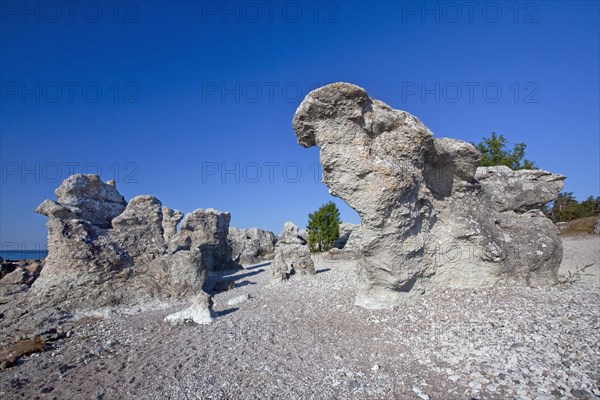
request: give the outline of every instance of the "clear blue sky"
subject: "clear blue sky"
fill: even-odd
[[[476,141],[493,131],[504,134],[511,143],[527,142],[527,155],[542,168],[568,176],[565,189],[580,198],[599,195],[599,89],[599,3],[567,1],[539,2],[481,2],[472,10],[460,2],[274,2],[191,2],[142,1],[119,3],[110,2],[52,3],[2,1],[0,11],[0,80],[2,84],[0,122],[2,176],[0,199],[0,240],[3,249],[23,242],[27,248],[45,247],[46,218],[32,212],[39,203],[49,197],[69,172],[100,172],[104,180],[117,178],[119,191],[128,199],[138,194],[153,194],[168,206],[185,211],[211,207],[232,212],[232,225],[243,228],[257,226],[279,232],[286,219],[305,226],[307,214],[332,198],[315,173],[319,151],[298,146],[290,123],[294,112],[304,95],[312,88],[335,81],[352,82],[365,88],[372,97],[417,115],[437,136]],[[344,220],[358,222],[358,215],[336,198]]]

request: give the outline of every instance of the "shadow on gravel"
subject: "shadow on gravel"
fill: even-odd
[[[244,269],[249,270],[255,269],[271,265],[271,262],[267,262],[263,263],[254,265],[244,268]]]
[[[317,270],[316,273],[318,274],[326,272],[331,271],[331,268],[325,268],[323,269]]]
[[[252,282],[247,280],[243,280],[245,281],[237,282],[235,285],[235,287],[241,287],[249,285],[253,285],[257,284],[256,282]]]
[[[225,271],[222,273],[216,273],[208,276],[203,288],[203,290],[211,296],[230,290],[255,283],[247,280],[239,281],[245,278],[253,276],[264,272],[264,270],[259,270],[237,275],[231,275],[231,271]]]
[[[239,308],[230,308],[230,309],[219,311],[216,312],[219,318],[220,317],[221,317],[232,313],[239,310]]]
[[[266,270],[257,270],[259,271],[254,271],[243,274],[232,276],[233,280],[238,280],[252,276],[259,274],[265,271]]]
[[[251,276],[253,276],[265,271],[264,268],[263,270],[251,271],[252,272],[243,273],[236,275],[238,273],[243,270],[224,271],[220,271],[210,272],[206,279],[215,282],[227,278],[230,280],[237,280]]]

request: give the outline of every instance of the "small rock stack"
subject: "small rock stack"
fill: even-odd
[[[272,283],[283,282],[291,277],[303,277],[315,275],[315,268],[307,243],[307,235],[305,231],[301,231],[296,225],[289,221],[284,224],[284,227],[278,238],[274,259],[271,267]]]

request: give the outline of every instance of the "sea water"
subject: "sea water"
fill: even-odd
[[[0,250],[0,257],[5,260],[20,260],[41,259],[46,257],[49,251],[45,250],[37,249],[39,250]]]

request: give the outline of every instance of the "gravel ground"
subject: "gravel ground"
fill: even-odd
[[[211,325],[172,327],[163,322],[164,316],[181,308],[141,312],[131,315],[112,314],[98,319],[84,319],[69,332],[69,337],[55,342],[49,351],[22,358],[17,366],[0,373],[0,399],[7,399],[243,399],[266,398],[289,399],[393,398],[402,399],[508,399],[600,398],[600,237],[564,238],[565,257],[561,270],[565,283],[544,289],[521,288],[478,290],[450,290],[423,296],[421,303],[394,310],[374,311],[353,307],[355,279],[352,262],[316,260],[318,273],[315,277],[272,286],[265,265],[249,268],[226,278],[236,280],[236,288],[215,295],[215,309],[220,315]],[[228,300],[244,295],[251,298],[229,307]]]

